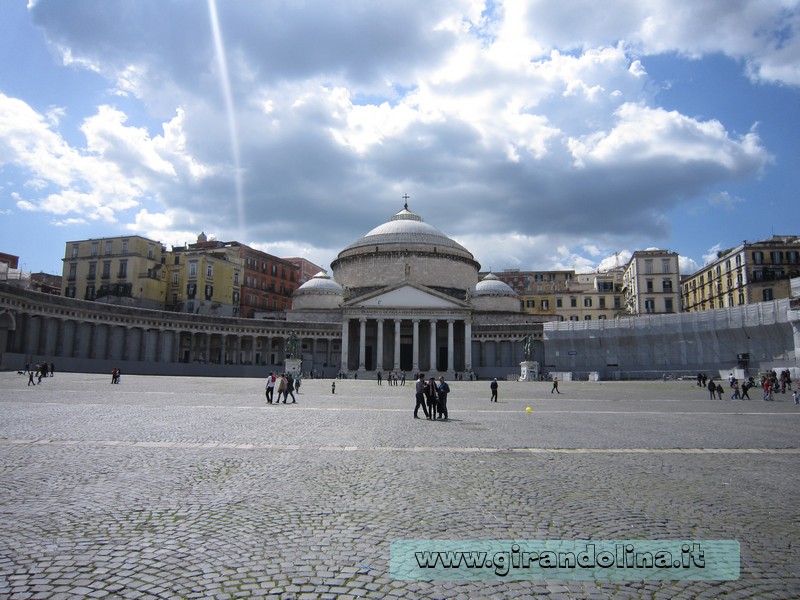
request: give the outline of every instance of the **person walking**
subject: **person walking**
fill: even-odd
[[[715,399],[716,387],[716,386],[713,381],[713,379],[712,379],[708,381],[707,388],[710,395],[710,399],[713,400]]]
[[[426,417],[429,417],[425,403],[425,377],[424,373],[420,373],[415,384],[415,397],[416,403],[414,411],[414,418],[418,418],[418,411],[421,406]]]
[[[286,388],[284,392],[284,404],[290,394],[292,398],[292,403],[296,403],[296,399],[294,393],[294,380],[293,376],[291,372],[289,372],[286,377],[287,379],[287,383]]]
[[[28,386],[34,385],[35,386],[36,384],[34,380],[34,371],[30,369],[27,369],[28,375],[29,376],[28,381]]]
[[[276,380],[277,379],[274,372],[271,372],[267,378],[266,387],[266,399],[269,405],[273,403]]]
[[[283,396],[283,403],[286,403],[286,395],[287,381],[286,376],[287,375],[283,374],[278,384],[277,390],[278,398],[274,403],[280,403],[281,396]]]
[[[742,400],[746,400],[744,399],[750,400],[749,396],[748,391],[752,386],[751,382],[747,380],[743,382],[741,389],[742,390],[741,397]]]
[[[558,388],[558,380],[557,376],[554,375],[552,379],[553,383],[553,385],[551,389],[551,395],[554,391],[559,394],[560,394],[560,392]]]
[[[436,382],[433,376],[431,376],[428,381],[425,387],[425,393],[429,416],[428,414],[428,419],[436,420],[437,416],[436,414],[437,410],[437,387]]]
[[[740,389],[739,384],[737,380],[734,380],[733,385],[733,392],[731,396],[731,400],[740,399]]]
[[[490,387],[491,393],[490,402],[498,402],[498,383],[496,378],[490,383]]]
[[[377,373],[376,378],[377,376],[377,382],[379,386],[382,385],[382,375],[380,370],[378,370]]]
[[[440,419],[448,420],[447,399],[450,389],[443,376],[440,376],[438,386],[437,384],[438,406],[438,411]]]

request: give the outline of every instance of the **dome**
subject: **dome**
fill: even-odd
[[[294,293],[295,295],[302,294],[328,294],[341,295],[343,290],[341,286],[331,279],[329,275],[325,271],[321,271],[312,278],[299,287]]]
[[[516,297],[517,293],[509,286],[500,280],[496,275],[489,273],[478,283],[472,291],[472,296],[511,296]]]
[[[342,253],[358,248],[391,244],[403,244],[426,245],[442,248],[452,248],[471,255],[464,247],[448,237],[435,227],[424,222],[420,216],[413,212],[405,205],[401,211],[392,216],[391,220],[371,230],[367,234],[344,249]]]
[[[435,227],[425,222],[405,204],[402,210],[391,217],[389,221],[376,227],[341,251],[331,265],[335,280],[355,296],[380,287],[410,283],[445,290],[458,290],[461,296],[477,283],[480,266],[469,251]]]

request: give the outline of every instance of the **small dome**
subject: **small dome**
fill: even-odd
[[[326,294],[341,295],[343,291],[341,286],[330,278],[326,271],[321,271],[312,278],[297,289],[294,293],[295,295],[302,294]]]
[[[517,293],[509,286],[500,280],[496,275],[489,273],[473,288],[472,293],[473,297],[478,296],[508,296],[517,297]]]

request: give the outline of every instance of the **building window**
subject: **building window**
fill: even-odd
[[[587,321],[591,320],[591,315],[585,315],[584,318],[585,321]]]
[[[614,299],[614,308],[616,309],[620,309],[621,307],[621,297],[619,296],[615,296]]]
[[[673,299],[671,298],[665,298],[664,302],[665,308],[665,312],[668,313],[672,313],[674,312],[673,303]]]
[[[79,249],[79,245],[75,244],[72,247],[72,252],[71,256],[72,258],[76,258],[78,257]]]
[[[599,300],[599,308],[604,309],[606,308],[606,298],[604,297],[600,297]]]
[[[127,254],[128,252],[129,244],[128,240],[123,240],[122,243],[122,254]]]
[[[209,284],[208,283],[205,287],[205,299],[207,300],[211,300],[213,295],[213,286]]]
[[[92,242],[91,247],[91,255],[93,256],[97,256],[98,254],[98,242]]]
[[[238,271],[235,271],[234,274],[234,285],[239,285],[240,279],[240,275]]]
[[[602,314],[598,316],[599,321],[600,320],[604,320],[606,319],[606,315],[602,315]]]
[[[753,260],[754,264],[763,264],[763,252],[759,251],[754,251],[752,257],[753,255]]]
[[[195,297],[196,293],[197,286],[195,283],[191,283],[187,285],[187,294],[188,298],[192,299]]]
[[[208,278],[212,278],[213,276],[213,266],[212,264],[208,264],[206,270],[206,277]]]
[[[645,262],[645,273],[648,274],[652,274],[653,272],[653,260],[651,259],[647,259],[643,262]]]
[[[549,310],[549,300],[545,299],[543,300],[541,300],[541,309],[544,310]]]
[[[86,299],[89,300],[94,300],[95,298],[95,286],[93,285],[87,285],[86,292]]]
[[[645,300],[644,304],[645,312],[648,313],[654,313],[655,311],[655,304],[654,299],[650,298]]]
[[[178,296],[177,292],[173,292],[172,295],[172,303],[173,305],[177,305],[178,303]]]
[[[71,263],[69,267],[69,272],[68,279],[72,281],[76,280],[77,270],[77,264],[75,263]]]
[[[672,280],[670,279],[664,279],[662,282],[662,291],[667,293],[671,293],[673,291],[672,284]]]
[[[529,308],[535,308],[535,301],[533,300],[527,300],[526,303],[526,307]]]
[[[774,299],[773,294],[773,289],[771,288],[766,288],[762,290],[763,301],[771,301]]]
[[[148,258],[152,260],[153,258],[154,260],[154,247],[151,243],[148,247]]]
[[[557,298],[556,301],[556,306],[557,308],[561,308],[563,307],[563,303],[562,298]]]
[[[739,292],[738,297],[738,304],[741,306],[745,304],[744,295],[744,293],[743,292]]]
[[[668,259],[662,259],[662,272],[665,273],[670,273],[670,260]]]
[[[575,297],[571,297],[570,300],[570,307],[574,308],[577,307],[577,300]]]
[[[174,263],[175,265],[179,265],[180,263],[180,256],[176,254],[175,256],[174,254]]]
[[[571,321],[579,321],[578,316],[574,315],[573,315],[568,319]]]
[[[93,280],[96,276],[96,262],[90,262],[89,265],[89,271],[88,278]]]
[[[194,313],[194,303],[192,302],[187,302],[187,312],[192,313]]]
[[[787,251],[786,254],[786,262],[790,264],[797,264],[798,262],[798,252],[796,251]]]
[[[112,240],[111,242],[110,240],[105,242],[105,246],[104,253],[105,255],[109,255],[112,254]]]
[[[775,251],[771,252],[771,260],[773,264],[781,264],[783,261],[783,252],[781,251]]]
[[[197,262],[190,262],[189,267],[189,277],[194,278],[198,277],[197,276]]]
[[[127,276],[127,260],[121,260],[119,266],[119,278],[126,278]]]
[[[174,272],[172,278],[172,284],[174,285],[178,285],[179,281],[179,274],[178,272]]]
[[[106,279],[110,278],[111,270],[111,262],[109,261],[104,261],[103,264],[102,277]]]
[[[646,282],[646,291],[651,294],[654,290],[653,284],[653,280],[651,279],[647,279]]]
[[[592,306],[592,298],[589,297],[585,297],[584,300],[584,307],[589,308],[593,307]]]

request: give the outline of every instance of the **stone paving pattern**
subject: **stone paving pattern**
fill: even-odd
[[[544,383],[500,383],[500,402],[489,404],[488,382],[451,382],[450,422],[413,420],[413,382],[394,387],[372,381],[337,381],[333,396],[330,380],[304,380],[296,405],[266,406],[261,380],[124,376],[119,386],[103,375],[59,373],[33,388],[17,373],[0,373],[0,598],[227,598],[250,597],[313,598],[792,598],[800,597],[798,478],[800,409],[785,394],[777,402],[713,400],[691,382],[562,382],[559,397]],[[395,581],[389,576],[389,543],[402,539],[737,539],[742,544],[741,578],[735,581]]]

